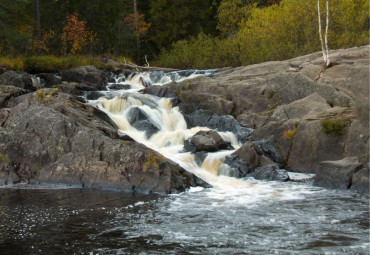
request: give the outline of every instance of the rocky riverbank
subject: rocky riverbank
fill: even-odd
[[[245,67],[221,69],[216,74],[161,86],[151,86],[143,81],[144,93],[173,98],[172,102],[180,107],[190,128],[201,125],[222,131],[231,131],[245,144],[237,151],[225,159],[225,163],[232,169],[232,176],[242,177],[250,174],[256,178],[285,181],[289,179],[283,168],[297,172],[316,173],[315,184],[326,187],[350,189],[368,193],[369,176],[369,46],[330,52],[333,64],[330,68],[324,69],[321,52],[281,62],[269,62]],[[188,173],[177,164],[148,148],[117,133],[115,125],[105,113],[83,102],[79,96],[90,90],[90,97],[99,97],[98,90],[104,90],[107,82],[112,82],[112,74],[88,65],[61,72],[57,75],[45,73],[34,75],[10,71],[0,74],[0,142],[0,185],[21,182],[42,183],[61,183],[89,187],[111,188],[129,191],[169,193],[182,191],[201,182],[193,175]],[[229,147],[213,134],[209,137],[201,134],[188,141],[187,149],[201,154],[204,148],[215,150]],[[115,72],[131,72],[123,69]]]
[[[317,178],[326,178],[326,181],[315,181],[317,185],[328,187],[339,186],[361,191],[368,192],[369,184],[369,53],[369,46],[341,50],[331,51],[332,67],[324,68],[321,52],[285,61],[270,62],[243,67],[222,69],[219,73],[211,77],[201,77],[175,84],[170,84],[163,86],[153,86],[145,89],[145,93],[159,96],[174,97],[178,99],[177,103],[190,118],[188,122],[192,126],[192,116],[196,115],[198,123],[204,123],[211,126],[210,122],[212,114],[222,115],[232,115],[243,127],[255,129],[249,140],[259,140],[268,138],[276,147],[280,155],[283,166],[291,171],[317,174]],[[337,167],[333,167],[326,176],[322,174],[323,166],[327,160],[337,161]],[[355,157],[346,162],[347,167],[343,168],[341,159]],[[329,182],[342,182],[344,179],[346,184],[325,185]],[[342,176],[342,181],[335,178],[338,174]]]

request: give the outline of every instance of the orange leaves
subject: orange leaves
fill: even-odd
[[[143,14],[139,14],[137,18],[137,27],[135,23],[135,18],[134,14],[129,14],[124,20],[128,25],[130,29],[134,32],[135,37],[140,37],[146,33],[149,29],[151,27],[151,23],[145,22],[144,17],[145,19],[145,15]]]
[[[87,29],[86,26],[87,22],[78,19],[78,14],[72,14],[68,16],[66,25],[64,26],[63,31],[61,37],[63,48],[64,51],[74,54],[78,53],[82,51],[84,47],[93,41],[95,37],[95,33]]]

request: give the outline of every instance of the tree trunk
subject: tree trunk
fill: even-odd
[[[35,34],[36,40],[41,41],[41,30],[40,13],[40,9],[39,0],[34,0],[35,16],[36,21],[36,25]],[[38,56],[40,53],[40,49],[36,49],[38,50],[36,52]]]
[[[325,45],[324,42],[322,34],[321,16],[320,5],[320,0],[317,1],[318,9],[318,18],[319,30],[319,34],[321,45],[323,56],[326,67],[329,67],[330,65],[330,60],[328,42],[328,38],[329,20],[329,0],[326,0],[326,20],[325,39]]]
[[[133,0],[134,4],[134,17],[135,33],[136,40],[137,52],[138,63],[139,65],[140,55],[140,43],[139,39],[138,24],[138,17],[137,4],[137,0]]]

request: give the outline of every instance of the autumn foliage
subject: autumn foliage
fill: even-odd
[[[132,30],[134,32],[134,36],[139,38],[146,33],[147,33],[151,26],[151,23],[148,23],[144,21],[145,15],[143,14],[139,14],[137,18],[138,22],[137,27],[137,29],[135,23],[135,18],[134,14],[130,14],[125,17],[124,19],[125,23],[127,23],[131,31]]]
[[[63,51],[66,53],[70,53],[74,54],[83,52],[84,47],[93,42],[95,36],[94,32],[88,30],[86,26],[87,22],[78,19],[78,14],[72,14],[68,16],[66,24],[63,29],[63,31],[61,35],[61,39],[63,47]]]

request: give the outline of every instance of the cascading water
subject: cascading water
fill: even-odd
[[[234,149],[210,153],[203,161],[183,149],[185,140],[201,130],[209,130],[204,127],[187,128],[184,118],[177,107],[172,107],[170,100],[141,94],[139,90],[151,84],[163,84],[200,75],[210,75],[212,71],[182,71],[173,73],[153,72],[116,77],[116,82],[108,85],[108,90],[100,93],[105,96],[89,102],[106,112],[117,125],[121,132],[158,151],[211,184],[212,188],[195,187],[186,192],[162,197],[154,195],[141,196],[103,190],[62,188],[44,189],[0,188],[0,254],[213,254],[369,254],[369,199],[351,192],[326,190],[306,183],[257,181],[252,178],[244,179],[233,178],[233,173],[228,165],[223,163],[223,159],[241,145],[234,133],[219,132],[222,138],[230,142]]]
[[[196,175],[208,183],[212,185],[215,192],[220,194],[233,193],[235,199],[239,201],[241,196],[248,196],[243,200],[244,204],[251,196],[258,197],[262,194],[261,198],[280,198],[284,199],[298,197],[307,192],[304,188],[294,196],[287,190],[283,188],[276,190],[271,190],[271,184],[266,183],[255,183],[245,180],[233,178],[235,174],[228,165],[224,164],[225,157],[231,154],[242,145],[234,133],[228,132],[218,132],[222,139],[230,143],[234,150],[224,150],[207,154],[206,158],[202,162],[197,161],[192,153],[184,151],[184,141],[196,134],[196,132],[210,130],[206,127],[195,127],[188,130],[186,122],[178,107],[172,107],[171,99],[167,98],[159,98],[154,96],[141,94],[139,91],[149,84],[162,85],[170,82],[174,82],[203,75],[211,75],[215,70],[205,71],[195,71],[193,70],[168,73],[160,72],[151,72],[131,74],[127,79],[120,77],[116,77],[116,84],[120,84],[126,89],[116,90],[109,89],[113,84],[108,84],[108,91],[104,92],[107,97],[102,97],[96,100],[90,100],[91,104],[107,113],[110,118],[115,122],[120,132],[129,136],[136,141],[145,145],[148,147],[157,151],[166,157],[176,162],[186,170]]]

